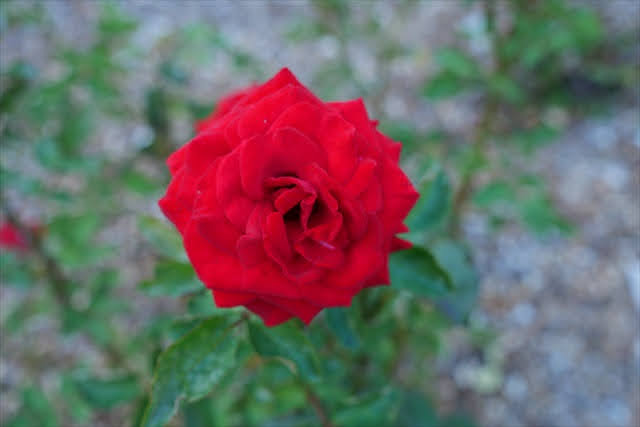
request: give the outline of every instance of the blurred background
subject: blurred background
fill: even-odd
[[[155,206],[168,180],[163,159],[193,135],[193,122],[205,116],[225,92],[268,78],[285,65],[326,101],[361,97],[386,134],[403,143],[403,165],[424,196],[410,222],[429,228],[419,239],[437,245],[445,235],[469,252],[472,264],[452,267],[477,279],[469,291],[444,307],[449,320],[423,316],[405,326],[409,334],[425,325],[429,332],[419,345],[408,345],[394,368],[393,378],[419,380],[437,414],[464,412],[468,415],[447,425],[628,427],[640,425],[640,8],[637,0],[391,1],[165,1],[1,0],[0,5],[0,269],[0,423],[4,426],[133,426],[142,409],[152,354],[180,335],[189,322],[175,323],[180,314],[211,311],[210,298],[188,298],[201,287],[183,258],[174,259],[180,245]],[[258,405],[238,419],[237,411],[247,407],[240,397],[216,403],[217,425],[301,425],[278,418],[268,381],[246,393]],[[172,421],[175,426],[211,425],[194,406]],[[415,420],[396,425],[437,425]]]

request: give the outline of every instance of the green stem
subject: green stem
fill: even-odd
[[[324,404],[320,398],[315,393],[308,384],[302,383],[305,393],[307,399],[313,408],[322,426],[323,427],[335,427],[331,421],[327,410]]]
[[[455,236],[459,236],[461,232],[461,218],[469,199],[473,192],[475,176],[475,167],[468,167],[463,172],[460,185],[452,200],[452,213],[450,225],[450,232]],[[499,101],[493,93],[489,92],[484,107],[482,114],[475,131],[475,138],[473,142],[474,156],[480,156],[485,152],[487,143],[491,132],[493,130],[499,106]],[[484,8],[487,25],[487,31],[491,40],[494,72],[496,74],[500,74],[504,72],[507,66],[503,59],[501,46],[502,40],[496,26],[496,4],[495,0],[484,0]]]

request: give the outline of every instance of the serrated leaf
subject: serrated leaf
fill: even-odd
[[[136,378],[132,376],[108,379],[90,378],[81,379],[77,378],[72,380],[74,386],[78,393],[87,403],[96,408],[105,409],[109,409],[121,403],[134,400],[139,395],[140,391]]]
[[[192,402],[206,395],[222,378],[235,365],[235,355],[238,343],[235,337],[230,333],[230,317],[215,316],[205,320],[199,325],[171,346],[159,356],[153,382],[150,401],[142,423],[142,427],[157,427],[164,426],[176,412],[181,401]]]
[[[188,261],[184,251],[179,233],[167,222],[148,216],[143,216],[138,219],[138,226],[143,236],[150,244],[155,252],[175,260],[182,261]]]
[[[433,255],[425,248],[418,246],[413,246],[412,248],[391,254],[389,263],[391,278],[391,282],[393,287],[406,290],[420,296],[429,297],[443,296],[449,292],[453,286],[448,272],[441,266]]]
[[[426,231],[436,226],[443,220],[447,213],[449,208],[450,192],[450,186],[448,178],[445,172],[441,170],[434,179],[427,183],[422,190],[420,198],[410,213],[407,219],[407,223],[411,231]]]
[[[331,308],[325,309],[325,316],[329,327],[339,340],[342,345],[350,349],[355,349],[360,345],[359,340],[351,326],[345,308],[340,307]]]
[[[164,260],[156,263],[154,270],[154,278],[141,283],[140,287],[151,296],[168,296],[177,297],[203,289],[203,285],[198,279],[191,265],[187,263],[171,260]]]
[[[252,344],[257,353],[265,357],[275,357],[284,359],[293,363],[286,364],[292,372],[308,379],[314,380],[317,376],[317,361],[314,353],[312,344],[303,332],[292,322],[288,322],[273,328],[267,328],[262,325],[252,321],[249,325],[249,337]]]

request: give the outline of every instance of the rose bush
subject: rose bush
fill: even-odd
[[[396,233],[408,231],[402,222],[418,198],[418,194],[398,165],[401,145],[376,130],[377,123],[369,118],[362,100],[324,103],[307,89],[285,68],[264,84],[247,88],[224,99],[210,117],[198,125],[199,132],[192,140],[170,156],[167,161],[172,178],[165,195],[159,202],[161,209],[181,233],[186,251],[199,277],[212,291],[217,307],[244,306],[261,317],[267,326],[276,325],[296,316],[308,324],[323,307],[349,306],[354,295],[366,287],[389,284],[388,258],[389,252],[410,247],[409,243],[396,237]]]

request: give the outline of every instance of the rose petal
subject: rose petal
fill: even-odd
[[[318,241],[310,238],[306,238],[299,241],[295,244],[295,250],[315,265],[331,269],[335,269],[339,267],[344,263],[345,259],[343,251],[339,248],[334,246],[330,243],[320,240]]]
[[[295,300],[273,297],[268,296],[261,298],[265,301],[282,310],[287,312],[293,316],[300,318],[307,326],[315,316],[321,311],[322,307],[315,306],[301,300]]]
[[[185,231],[184,241],[186,252],[198,276],[208,288],[225,292],[250,293],[260,295],[270,295],[287,298],[300,298],[300,294],[296,286],[288,280],[269,262],[259,264],[251,268],[245,268],[236,257],[230,255],[210,244],[208,240],[203,237],[194,221],[189,221]]]
[[[186,151],[185,158],[185,165],[191,174],[195,176],[201,176],[207,169],[215,160],[229,151],[227,144],[225,142],[223,134],[219,132],[202,132],[190,141],[185,147]]]
[[[261,317],[265,325],[269,327],[276,326],[290,319],[292,315],[281,309],[260,299],[258,299],[245,305],[245,307],[256,314]]]
[[[291,248],[287,236],[283,216],[278,212],[273,212],[266,217],[266,223],[263,232],[264,247],[267,254],[279,264],[286,264],[290,259],[292,255]]]
[[[255,137],[244,142],[241,147],[240,162],[240,172],[242,185],[247,195],[254,200],[265,199],[265,180],[270,177],[275,177],[284,175],[299,176],[303,168],[311,162],[326,164],[326,156],[316,145],[305,136],[293,128],[282,128],[264,137]]]
[[[238,240],[242,234],[224,217],[217,217],[211,215],[195,217],[191,220],[196,223],[200,233],[210,244],[232,256],[236,255],[236,248]]]
[[[353,242],[348,251],[347,257],[342,268],[331,270],[325,279],[326,285],[333,287],[352,289],[359,289],[363,286],[367,279],[373,275],[383,260],[384,242],[382,226],[375,216],[371,215],[368,221],[369,225],[365,234],[360,240]]]
[[[345,194],[351,198],[355,198],[365,191],[370,184],[374,176],[377,165],[376,161],[372,159],[365,159],[359,163],[355,172],[348,183],[345,188]]]
[[[216,306],[221,308],[232,307],[240,305],[244,305],[253,301],[257,298],[254,294],[226,292],[217,290],[216,291],[212,291],[212,293]]]
[[[238,239],[236,250],[237,250],[237,255],[244,267],[250,268],[266,261],[266,255],[264,249],[262,238],[246,235],[244,235]]]
[[[258,101],[249,107],[244,111],[239,119],[237,127],[239,137],[243,140],[257,135],[266,133],[267,131],[284,110],[290,106],[300,102],[317,102],[315,97],[311,96],[309,92],[299,86],[289,84],[270,95]]]

